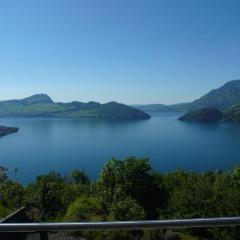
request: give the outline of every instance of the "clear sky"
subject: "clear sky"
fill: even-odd
[[[72,101],[70,100],[107,102],[113,100],[129,104],[146,103],[174,103],[190,101],[200,96],[213,88],[217,88],[229,80],[240,79],[240,0],[234,0],[20,0],[0,0],[0,99],[20,98],[37,93],[48,93],[55,101]]]

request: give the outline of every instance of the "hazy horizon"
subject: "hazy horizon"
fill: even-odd
[[[240,34],[239,30],[240,18],[239,12],[240,2],[236,0],[215,0],[211,1],[173,0],[166,1],[162,0],[128,0],[116,1],[104,0],[100,1],[56,0],[48,1],[12,0],[0,2],[0,77],[1,81],[0,100],[19,99],[27,97],[37,93],[46,93],[55,101],[69,102],[75,100],[84,102],[95,101],[103,103],[111,101],[115,101],[127,104],[169,104],[189,102],[218,87],[229,81],[240,78]]]
[[[82,101],[81,99],[75,99],[64,101],[63,99],[62,101],[60,97],[53,97],[46,92],[36,92],[38,93],[33,93],[27,96],[25,96],[17,98],[11,97],[13,98],[5,99],[1,99],[0,97],[0,101],[11,100],[19,100],[30,97],[36,95],[42,94],[47,95],[55,102],[62,102],[64,103],[76,101],[83,102],[88,102],[93,101],[98,102],[103,104],[106,103],[114,101],[117,101],[115,100],[110,100],[106,102],[102,102],[94,100],[95,99],[90,99],[86,101]],[[118,102],[121,103],[126,104],[134,106],[135,104],[136,106],[139,105],[139,106],[143,105],[160,104],[169,105],[182,103],[186,103],[188,102],[179,101],[181,102],[171,103],[163,103],[159,102],[147,103],[130,103],[130,104],[123,102]],[[209,90],[201,95],[202,96],[197,96],[191,100],[188,101],[189,102],[191,102],[199,98],[208,93],[212,90],[216,89],[223,86],[225,84],[231,81],[240,80],[240,79],[234,79],[236,80],[231,80],[227,82],[226,82],[222,85]],[[56,100],[57,99],[59,100]]]
[[[58,97],[53,97],[48,94],[49,93],[43,92],[44,93],[37,92],[39,93],[34,93],[27,96],[19,97],[20,98],[11,97],[7,99],[0,99],[0,101],[15,100],[20,100],[25,98],[32,97],[32,96],[42,94],[47,95],[55,102],[62,102],[64,103],[76,101],[83,102],[88,102],[92,101],[102,103],[104,103],[102,104],[110,102],[115,101],[114,99],[106,102],[101,102],[93,100],[95,99],[90,99],[86,101],[82,101],[81,99],[75,99],[64,101],[60,99],[62,98]],[[132,103],[132,104],[130,103],[129,105],[146,105],[144,104],[148,105],[149,104],[149,105],[154,104],[161,104],[163,103]],[[122,102],[118,102],[121,103],[126,104],[128,103]],[[177,102],[180,103],[184,103],[182,102]],[[193,100],[195,100],[194,98]],[[168,105],[167,103],[166,105]],[[57,99],[59,100],[56,100]]]

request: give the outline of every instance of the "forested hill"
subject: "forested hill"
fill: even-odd
[[[126,105],[115,102],[105,103],[107,104],[101,104],[97,102],[92,102],[85,103],[76,101],[68,103],[54,102],[48,95],[44,94],[37,94],[30,97],[19,100],[9,100],[0,102],[0,117],[71,117],[76,118],[87,117],[96,118],[119,119],[149,119],[150,115],[134,108],[130,107]]]
[[[179,120],[195,122],[225,122],[240,123],[240,105],[234,105],[234,106],[227,109],[223,112],[222,112],[216,108],[210,108],[212,107],[200,109],[192,111],[189,112],[180,117]]]

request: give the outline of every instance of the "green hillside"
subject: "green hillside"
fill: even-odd
[[[221,110],[224,110],[234,105],[240,104],[240,80],[235,80],[227,83],[221,87],[217,89],[215,89],[211,91],[205,95],[191,103],[190,104],[190,108],[193,109],[207,107],[213,107],[217,108]]]
[[[216,108],[205,108],[197,110],[191,111],[190,111],[179,118],[179,120],[197,122],[216,122],[218,121],[225,122],[240,123],[240,105],[236,105],[234,106],[226,109],[226,110],[222,112]]]
[[[225,122],[233,122],[240,123],[240,105],[235,105],[237,106],[234,106],[230,108],[225,111],[223,117]]]
[[[99,118],[120,119],[148,119],[151,117],[149,115],[141,111],[123,104],[113,102],[102,104],[95,102],[82,103],[82,102],[61,103],[53,102],[49,96],[45,94],[38,94],[27,98],[19,100],[0,101],[0,117],[74,117],[78,118],[83,117]]]
[[[193,111],[186,114],[180,117],[179,120],[187,121],[198,122],[214,122],[222,120],[222,116],[223,116],[222,112],[220,111],[216,108],[204,108],[202,109]]]

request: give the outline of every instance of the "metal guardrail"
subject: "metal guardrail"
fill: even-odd
[[[222,218],[208,218],[192,219],[170,220],[144,221],[140,221],[106,222],[94,222],[62,223],[0,223],[0,232],[47,232],[70,231],[82,231],[89,230],[87,231],[106,230],[125,230],[148,229],[158,229],[181,228],[210,227],[229,226],[233,226],[240,225],[240,217],[226,217]]]

